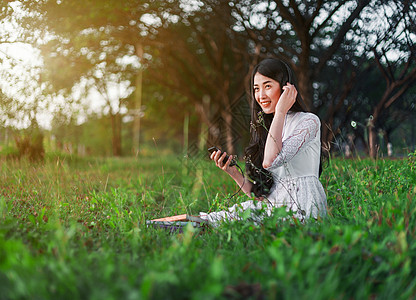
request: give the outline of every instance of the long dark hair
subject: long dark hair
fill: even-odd
[[[275,80],[283,87],[289,82],[295,86],[297,91],[296,80],[293,72],[287,63],[275,58],[268,58],[261,61],[252,71],[250,84],[251,94],[251,121],[250,132],[251,138],[249,144],[245,150],[246,166],[246,172],[253,184],[252,188],[252,192],[255,196],[259,197],[268,195],[274,182],[270,172],[264,169],[262,165],[264,157],[264,150],[269,128],[273,119],[273,114],[265,114],[255,99],[253,86],[255,73],[257,73]],[[297,112],[307,112],[299,92],[298,92],[296,101],[290,109],[290,111]]]

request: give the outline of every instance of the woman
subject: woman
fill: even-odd
[[[219,221],[226,219],[231,220],[239,218],[239,210],[251,209],[253,219],[260,221],[263,215],[255,212],[265,212],[269,217],[273,208],[285,206],[288,211],[292,211],[295,217],[303,221],[310,217],[325,216],[327,204],[325,192],[319,180],[320,170],[321,145],[320,136],[320,122],[318,116],[304,111],[302,99],[292,81],[293,73],[287,64],[277,59],[270,58],[262,61],[254,69],[251,77],[252,105],[251,140],[245,151],[247,178],[239,172],[235,166],[230,166],[232,156],[225,162],[226,152],[214,151],[210,156],[217,166],[230,175],[248,196],[255,196],[254,200],[247,201],[233,206],[227,211],[201,213],[199,217],[217,226]]]

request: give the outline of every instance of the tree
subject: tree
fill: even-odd
[[[374,60],[385,81],[385,89],[382,95],[373,107],[369,125],[369,144],[370,156],[376,158],[378,145],[377,138],[377,131],[382,113],[390,108],[393,103],[403,98],[403,96],[416,82],[416,47],[415,43],[416,27],[414,21],[416,18],[416,4],[411,1],[388,1],[389,9],[383,8],[382,12],[387,25],[384,30],[376,30],[377,38],[371,49],[374,56]]]
[[[41,41],[40,47],[45,61],[45,66],[43,77],[53,85],[54,91],[64,91],[68,96],[83,84],[84,96],[95,91],[103,101],[103,113],[109,115],[111,122],[113,155],[121,156],[121,134],[122,116],[126,107],[125,99],[132,93],[133,72],[136,68],[130,63],[125,63],[122,58],[132,54],[132,49],[128,49],[115,38],[110,25],[105,31],[94,15],[94,9],[99,9],[98,4],[94,2],[90,2],[83,5],[76,1],[70,2],[66,1],[61,4],[48,1],[41,1],[37,3],[26,3],[22,4],[34,18],[44,17],[44,23],[39,24],[39,29],[49,33],[47,42]],[[81,8],[86,8],[84,14],[77,16],[76,14]],[[103,13],[108,13],[109,6],[107,10]]]
[[[240,1],[233,5],[233,15],[236,19],[238,28],[251,40],[253,61],[272,55],[281,58],[291,65],[298,77],[298,86],[308,109],[322,116],[322,140],[328,151],[332,141],[345,125],[354,106],[349,97],[356,83],[361,59],[357,54],[357,48],[361,46],[355,42],[363,18],[370,4],[370,0],[333,1],[258,1],[254,2]]]
[[[314,110],[313,102],[313,84],[325,68],[336,52],[348,38],[347,34],[360,19],[363,11],[369,4],[370,0],[334,1],[294,1],[255,1],[254,5],[246,1],[240,1],[233,6],[233,15],[237,17],[238,24],[252,41],[259,56],[266,56],[271,54],[281,58],[288,62],[298,76],[299,88],[309,109]]]
[[[107,80],[111,77],[117,81],[130,84],[125,85],[125,90],[131,92],[136,82],[135,97],[126,97],[129,95],[120,95],[119,104],[126,108],[125,100],[128,98],[131,103],[127,106],[137,113],[133,114],[135,121],[140,118],[141,104],[141,77],[143,65],[142,56],[143,43],[152,26],[147,25],[140,19],[153,12],[158,15],[169,13],[171,4],[161,1],[147,1],[139,4],[135,1],[107,1],[103,4],[95,1],[66,1],[58,2],[45,0],[43,1],[31,2],[21,1],[21,5],[28,13],[28,17],[23,22],[28,22],[34,19],[42,19],[42,23],[36,23],[38,29],[48,33],[48,40],[46,44],[41,40],[41,45],[45,58],[47,70],[45,77],[52,82],[57,90],[66,90],[70,92],[72,87],[83,80],[92,83],[93,87],[101,93],[107,104],[105,109],[109,112],[112,120],[113,144],[114,153],[118,155],[120,148],[120,127],[121,117],[119,113],[119,105],[110,104],[110,100]],[[138,132],[133,132],[134,137],[138,136]],[[102,76],[96,76],[98,71]]]
[[[360,98],[356,98],[359,80],[370,80],[359,75],[367,73],[377,64],[382,70],[386,65],[391,69],[392,65],[402,66],[401,81],[393,80],[393,71],[382,71],[389,83],[385,93],[372,111],[373,121],[378,117],[381,109],[385,109],[400,97],[397,93],[404,93],[411,85],[414,57],[412,47],[412,33],[414,41],[414,5],[411,1],[355,0],[353,1],[264,1],[250,2],[239,1],[234,6],[234,14],[242,31],[247,32],[247,37],[251,39],[259,56],[275,55],[291,63],[298,75],[300,91],[311,110],[320,113],[323,118],[323,142],[328,145],[341,130],[346,127],[354,111],[361,108]],[[409,53],[393,64],[385,62],[386,56],[380,61],[383,51]],[[370,132],[370,153],[374,157],[375,127]],[[372,64],[367,64],[371,57],[375,58]],[[398,88],[403,84],[403,89]]]
[[[39,124],[48,107],[52,101],[53,95],[48,93],[49,84],[42,80],[41,75],[40,60],[35,59],[37,52],[30,45],[35,39],[40,37],[39,32],[33,29],[30,35],[26,29],[31,25],[22,23],[22,14],[16,2],[12,1],[3,1],[0,5],[0,97],[0,119],[4,125],[9,128],[15,128],[14,133],[14,139],[20,156],[29,156],[30,159],[42,159],[44,153],[42,128]],[[13,49],[19,49],[18,46],[22,49],[26,49],[26,55],[19,55],[13,53]]]
[[[324,116],[323,129],[324,140],[329,141],[344,127],[358,107],[367,100],[365,96],[354,99],[359,93],[358,86],[363,74],[373,67],[365,61],[378,58],[374,53],[382,53],[379,46],[375,47],[374,40],[367,38],[377,32],[373,27],[374,21],[369,14],[396,3],[398,11],[395,15],[386,16],[388,21],[401,20],[396,24],[405,24],[399,12],[412,11],[414,5],[407,1],[390,0],[308,1],[225,1],[205,0],[190,3],[183,1],[144,1],[139,4],[135,1],[107,1],[103,4],[95,1],[43,1],[22,1],[22,6],[32,13],[31,18],[42,19],[37,25],[50,33],[48,51],[56,56],[52,59],[66,66],[70,62],[70,68],[55,68],[71,86],[81,78],[92,78],[97,66],[103,66],[112,73],[121,66],[116,62],[126,58],[134,60],[128,72],[130,85],[136,85],[135,97],[129,97],[127,108],[141,112],[142,82],[150,81],[185,97],[194,107],[202,122],[206,124],[213,139],[222,141],[220,133],[225,133],[225,148],[232,151],[238,133],[231,131],[235,121],[233,113],[235,103],[244,97],[244,83],[251,67],[261,58],[272,55],[285,59],[295,70],[298,75],[300,91],[310,109]],[[376,41],[389,42],[402,48],[406,46],[392,35],[382,35],[388,28],[381,27]],[[370,46],[374,46],[373,57],[368,56]],[[411,18],[407,18],[409,33],[412,28]],[[380,66],[386,66],[385,61],[381,61]],[[146,74],[147,79],[142,79],[142,74]]]
[[[136,69],[136,75],[141,76],[140,68],[147,65],[152,72],[147,72],[155,80],[188,98],[194,105],[203,122],[207,124],[212,136],[217,137],[221,131],[225,131],[227,148],[232,151],[233,145],[231,104],[240,98],[244,91],[240,84],[246,73],[244,54],[245,42],[237,39],[232,27],[228,2],[204,1],[196,10],[181,1],[146,1],[137,6],[137,1],[107,1],[104,5],[89,1],[67,1],[57,2],[44,0],[33,3],[22,2],[28,11],[37,12],[36,18],[42,18],[46,29],[54,36],[47,45],[57,57],[70,56],[77,58],[79,64],[104,45],[110,44],[117,49],[114,53],[118,60],[124,56],[135,56],[139,58],[141,67]],[[98,62],[89,61],[84,65],[87,70]],[[72,71],[65,73],[66,78],[72,78]],[[218,128],[218,123],[225,125],[223,130]],[[231,50],[233,47],[240,48],[239,52]],[[139,89],[141,80],[138,80],[136,88]],[[208,98],[211,105],[205,105]],[[139,92],[137,98],[141,99]]]
[[[233,133],[233,106],[244,94],[244,86],[242,82],[246,77],[248,66],[248,55],[246,42],[233,29],[230,7],[228,3],[208,0],[200,2],[200,6],[196,10],[182,11],[178,16],[178,21],[167,26],[159,26],[156,31],[149,37],[151,41],[147,49],[151,55],[152,60],[149,64],[149,75],[155,80],[186,97],[193,104],[202,121],[207,124],[211,139],[211,143],[220,144],[224,143],[225,149],[230,152],[234,151],[234,143],[236,137]]]
[[[41,82],[39,66],[33,65],[26,61],[21,61],[10,56],[6,53],[2,60],[3,60],[0,71],[0,119],[3,126],[13,128],[20,129],[21,132],[14,131],[14,139],[19,152],[19,156],[27,156],[31,159],[35,160],[42,159],[44,154],[43,139],[43,134],[39,124],[41,117],[47,110],[48,105],[52,102],[52,96],[47,93],[47,83]]]

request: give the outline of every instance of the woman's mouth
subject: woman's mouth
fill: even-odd
[[[262,105],[260,106],[266,107],[270,106],[271,102],[272,101],[263,101],[259,103]]]

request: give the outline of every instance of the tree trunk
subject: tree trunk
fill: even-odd
[[[233,141],[234,139],[233,134],[232,125],[233,118],[231,108],[230,99],[227,94],[229,86],[228,82],[225,83],[223,95],[224,95],[223,102],[224,100],[224,109],[221,110],[221,114],[224,124],[223,124],[224,129],[225,145],[226,149],[224,150],[226,151],[230,154],[234,153],[234,148]]]
[[[121,119],[120,115],[118,113],[114,114],[110,114],[112,127],[112,150],[114,156],[121,156],[122,154],[121,139]]]
[[[377,136],[376,129],[374,125],[376,122],[376,120],[373,116],[373,118],[369,120],[367,126],[368,134],[368,138],[369,154],[372,159],[376,158],[377,154],[378,143],[377,142]]]
[[[136,88],[134,96],[134,103],[133,108],[134,106],[133,121],[133,152],[137,158],[139,153],[140,143],[140,120],[141,116],[140,116],[142,101],[142,88],[143,72],[141,66],[137,73],[136,82]],[[143,54],[143,50],[142,45],[138,43],[136,46],[136,54],[141,62]]]
[[[330,144],[333,140],[335,136],[338,132],[341,125],[334,129],[334,120],[337,115],[340,115],[340,111],[342,110],[344,101],[350,93],[355,83],[356,74],[353,72],[347,83],[343,87],[343,89],[338,96],[332,99],[333,100],[326,99],[326,101],[331,101],[325,119],[321,120],[322,126],[322,142],[324,147],[329,151],[330,147]],[[351,112],[348,108],[346,112],[345,110],[338,118],[341,120],[340,124],[345,124],[349,117]]]
[[[305,109],[309,111],[313,111],[313,90],[311,82],[311,78],[309,70],[309,66],[304,63],[295,69],[296,71],[298,82],[299,92],[303,100],[305,105]]]
[[[232,123],[233,117],[231,112],[227,110],[225,110],[220,113],[224,122],[225,143],[226,149],[223,149],[228,152],[226,153],[233,154],[234,152],[234,147],[233,140],[234,140],[232,127]]]

